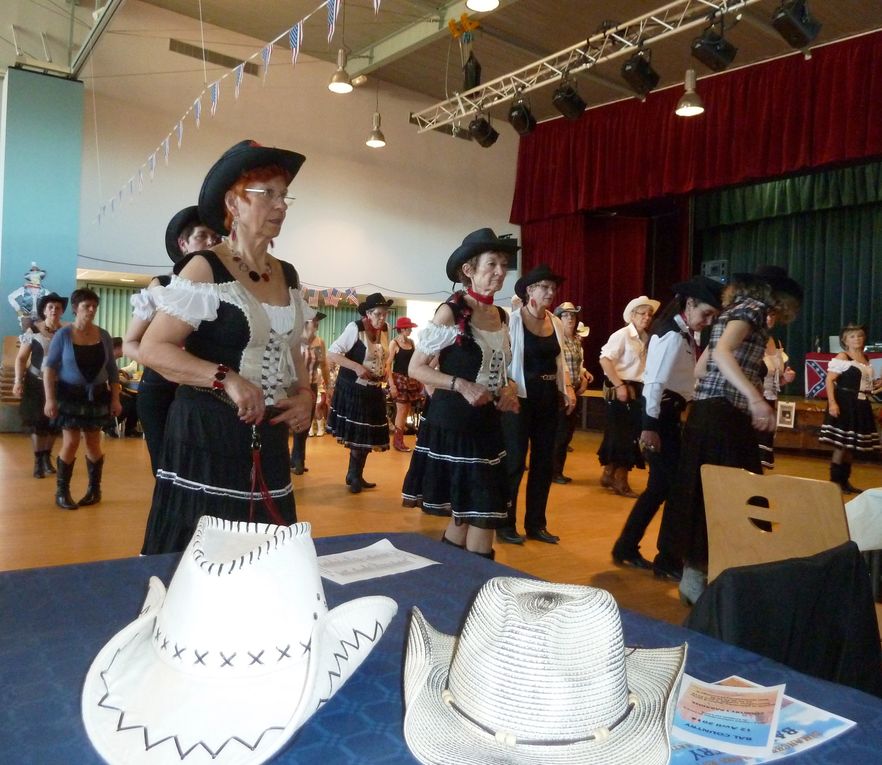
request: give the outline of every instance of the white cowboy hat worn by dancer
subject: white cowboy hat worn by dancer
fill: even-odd
[[[161,581],[152,576],[142,614],[110,640],[98,654],[86,676],[82,699],[82,712],[87,733],[100,755],[111,764],[255,765],[271,758],[321,705],[328,701],[376,645],[397,610],[396,602],[386,597],[362,597],[328,611],[308,522],[283,526],[227,521],[203,515],[166,592]]]
[[[670,754],[670,730],[676,693],[685,663],[686,645],[656,649],[625,649],[618,607],[610,593],[596,588],[505,577],[488,580],[477,595],[458,638],[438,632],[428,624],[417,608],[413,609],[404,670],[405,717],[404,734],[412,755],[425,765],[561,765],[666,765]]]

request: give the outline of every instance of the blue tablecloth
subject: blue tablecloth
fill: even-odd
[[[80,690],[89,664],[106,641],[139,613],[150,574],[169,582],[178,558],[171,555],[22,571],[0,574],[0,760],[17,765],[87,765],[101,762],[88,741],[80,716]],[[304,726],[275,761],[281,763],[336,765],[344,763],[414,763],[402,736],[403,709],[401,679],[406,631],[411,607],[417,604],[435,628],[455,634],[482,582],[495,575],[523,575],[516,571],[415,534],[367,534],[315,540],[319,555],[360,548],[386,537],[398,547],[440,561],[444,568],[433,566],[414,572],[343,586],[324,581],[329,607],[362,595],[383,594],[397,599],[399,611],[379,645],[337,695]],[[857,721],[855,729],[813,750],[788,760],[801,765],[863,765],[882,761],[882,701],[852,689],[802,675],[772,661],[682,628],[626,611],[622,613],[626,643],[651,648],[689,642],[687,673],[711,682],[733,673],[766,685],[785,683],[787,694]]]

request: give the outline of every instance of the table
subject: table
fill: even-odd
[[[90,765],[101,762],[88,740],[80,718],[80,690],[86,671],[101,646],[140,611],[149,574],[170,582],[178,557],[170,555],[0,573],[0,685],[4,693],[0,712],[0,751],[5,762],[21,765]],[[382,640],[345,686],[301,729],[274,762],[288,764],[415,763],[403,741],[401,679],[406,631],[411,606],[418,605],[433,626],[447,633],[456,633],[475,593],[490,576],[524,574],[415,534],[367,534],[315,540],[320,555],[364,547],[386,536],[398,547],[439,561],[445,570],[433,565],[415,572],[343,586],[324,581],[329,607],[363,595],[386,594],[396,598],[400,608]],[[622,615],[627,644],[651,648],[689,642],[687,672],[710,681],[735,673],[764,684],[786,683],[788,694],[857,721],[857,728],[793,760],[794,765],[824,765],[877,762],[882,745],[882,701],[858,691],[802,675],[770,660],[688,630],[624,611]]]

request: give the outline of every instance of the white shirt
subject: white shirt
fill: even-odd
[[[637,330],[631,322],[629,324],[613,333],[601,350],[599,358],[606,358],[612,361],[618,375],[622,380],[639,382],[643,380],[646,355],[646,347],[641,339]]]
[[[509,377],[517,383],[518,397],[527,398],[524,369],[524,327],[522,315],[523,308],[512,310],[509,326],[511,341],[512,358],[509,371]],[[557,386],[562,394],[566,395],[566,386],[569,382],[568,373],[565,369],[563,349],[564,345],[564,331],[562,323],[558,317],[554,316],[551,312],[546,312],[552,322],[560,348],[557,358]]]
[[[689,331],[685,322],[679,314],[673,319],[681,331],[670,331],[662,335],[653,335],[649,342],[645,366],[643,395],[645,402],[645,415],[655,419],[659,418],[662,395],[665,389],[673,391],[688,401],[692,401],[695,384],[694,370],[697,360],[694,354],[697,347],[694,343],[690,343],[686,335]]]

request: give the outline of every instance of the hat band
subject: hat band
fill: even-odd
[[[486,733],[494,737],[498,743],[511,747],[518,745],[543,746],[566,746],[589,741],[605,741],[615,728],[627,719],[633,709],[637,706],[638,700],[636,694],[628,693],[628,706],[625,712],[610,725],[597,729],[587,736],[569,739],[520,739],[512,731],[496,730],[482,723],[464,711],[455,703],[453,693],[446,687],[441,694],[442,701],[457,714]]]

